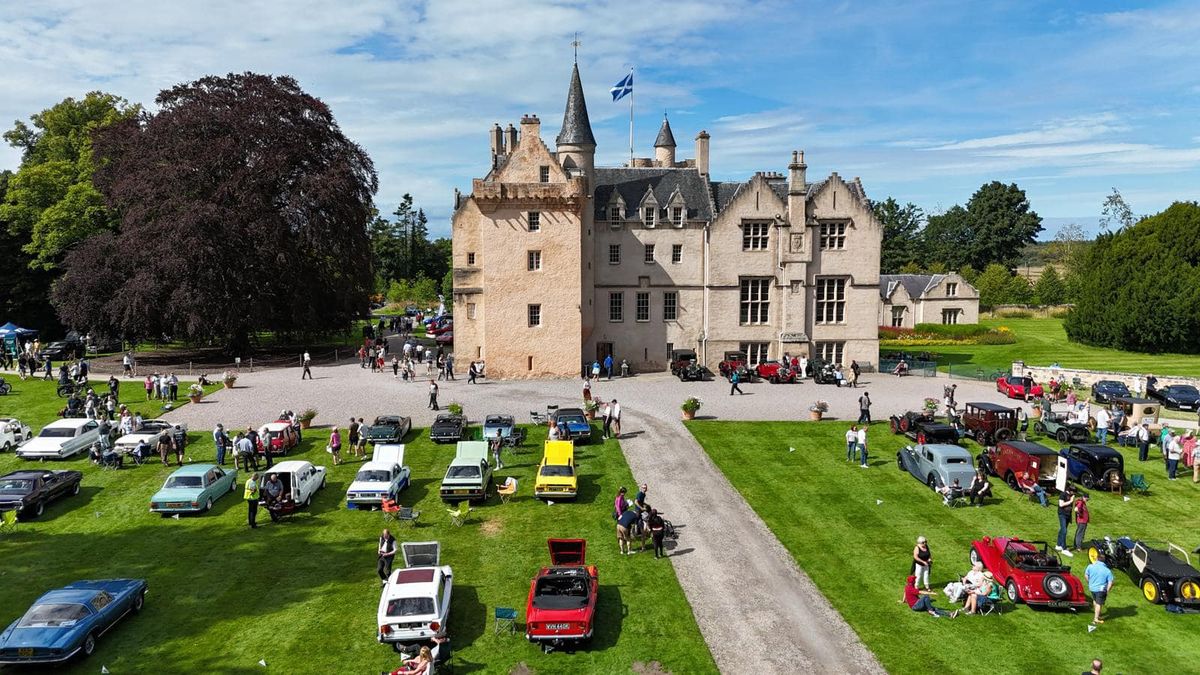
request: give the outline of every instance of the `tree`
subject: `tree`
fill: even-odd
[[[927,274],[942,274],[946,273],[948,268],[943,262],[935,260],[929,263],[926,267],[924,271]]]
[[[920,230],[925,218],[923,211],[911,202],[901,206],[894,198],[890,197],[881,202],[872,202],[871,207],[874,215],[883,224],[883,233],[880,268],[881,273],[897,273],[906,263],[915,262],[919,253]]]
[[[927,260],[939,261],[952,269],[971,262],[968,254],[974,238],[974,232],[970,214],[963,207],[955,205],[943,213],[930,216],[921,234],[921,246]]]
[[[1102,210],[1101,225],[1105,230],[1114,229],[1118,232],[1133,225],[1135,221],[1135,217],[1132,211],[1117,188],[1113,187],[1111,194],[1107,196],[1103,203]]]
[[[444,299],[444,303],[448,311],[452,311],[453,303],[453,270],[447,270],[442,279],[440,291]]]
[[[900,274],[920,274],[922,271],[920,265],[914,261],[910,261],[901,267],[899,271]]]
[[[1082,227],[1076,223],[1069,223],[1060,228],[1056,233],[1054,239],[1048,246],[1047,258],[1054,263],[1069,269],[1073,262],[1074,256],[1082,249],[1085,235]]]
[[[238,354],[256,331],[303,333],[346,328],[366,311],[373,278],[368,227],[374,215],[371,198],[377,187],[376,173],[366,153],[343,135],[326,104],[302,91],[294,79],[246,73],[207,77],[162,91],[156,99],[159,112],[117,122],[95,133],[96,185],[121,217],[119,232],[98,234],[68,254],[52,299],[68,326],[106,329],[127,337],[165,334],[189,340],[220,340]]]
[[[922,234],[922,243],[929,260],[943,262],[948,269],[956,269],[967,263],[980,270],[995,262],[1012,269],[1018,261],[1025,246],[1034,242],[1038,233],[1042,232],[1041,219],[1031,208],[1024,192],[1015,184],[1007,185],[994,181],[984,185],[972,195],[965,208],[957,205],[940,215],[930,216]]]
[[[980,274],[976,269],[969,264],[966,264],[958,269],[958,273],[964,280],[973,285]]]
[[[1005,290],[1005,296],[1003,302],[1006,304],[1015,304],[1024,305],[1033,304],[1034,300],[1034,292],[1028,278],[1020,274],[1011,274]]]
[[[993,307],[1003,304],[1007,304],[1010,300],[1010,294],[1013,289],[1011,281],[1013,275],[1009,269],[1000,264],[991,264],[978,276],[974,284],[980,295],[980,305],[987,307]]]
[[[0,219],[7,222],[9,230],[21,243],[22,250],[30,256],[27,266],[45,270],[56,269],[68,249],[91,235],[116,228],[116,219],[93,184],[93,133],[117,123],[134,119],[141,109],[119,97],[98,91],[89,93],[81,100],[67,98],[52,107],[31,116],[31,126],[19,121],[4,136],[11,146],[22,150],[22,164],[10,181],[5,199],[0,205]]]
[[[1034,288],[1034,292],[1038,302],[1042,305],[1059,305],[1064,303],[1066,299],[1066,288],[1065,284],[1054,266],[1045,267]]]
[[[60,326],[49,300],[49,289],[55,274],[39,267],[29,268],[32,257],[21,248],[25,238],[18,233],[11,231],[2,213],[0,213],[0,300],[0,315],[23,326],[40,329],[44,335],[57,331]],[[0,204],[4,203],[8,184],[13,175],[10,171],[0,171]]]

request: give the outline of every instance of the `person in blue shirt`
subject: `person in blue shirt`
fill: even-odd
[[[606,356],[604,360],[604,367],[608,381],[612,379],[613,366],[614,362],[611,354]]]
[[[1093,624],[1100,624],[1105,623],[1101,618],[1102,608],[1106,601],[1108,593],[1113,583],[1113,574],[1106,564],[1103,555],[1086,567],[1085,574],[1089,591],[1093,594],[1094,615]]]

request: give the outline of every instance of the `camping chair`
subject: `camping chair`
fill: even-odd
[[[17,512],[15,509],[0,512],[0,531],[15,531],[18,523]]]
[[[409,527],[415,528],[420,512],[410,507],[400,507],[398,512],[395,517],[398,522],[406,525]]]
[[[1144,474],[1135,474],[1130,477],[1128,485],[1131,490],[1134,490],[1142,494],[1148,494],[1149,490],[1149,486],[1145,479]]]
[[[968,502],[966,494],[962,489],[952,489],[949,495],[943,496],[943,504],[950,508],[956,508],[966,506]]]
[[[463,501],[458,504],[458,509],[451,509],[447,507],[446,510],[451,519],[452,526],[461,527],[466,521],[471,511],[470,501]]]
[[[507,629],[510,635],[517,633],[515,624],[517,616],[517,610],[514,608],[508,608],[496,607],[494,611],[494,634],[498,634]]]
[[[502,484],[497,486],[497,493],[499,496],[502,504],[508,503],[516,493],[517,489],[517,481],[511,477]]]
[[[385,498],[381,503],[381,507],[384,522],[396,520],[398,515],[401,512],[402,508],[395,500]]]

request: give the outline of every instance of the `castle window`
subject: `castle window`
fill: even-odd
[[[635,316],[636,321],[641,322],[647,322],[650,318],[650,294],[647,292],[640,292],[636,293]]]
[[[645,207],[643,210],[643,222],[648,227],[654,227],[657,209],[654,207]]]
[[[472,266],[475,265],[476,259],[476,254],[473,252],[469,252],[467,255],[467,264]]]
[[[469,319],[476,319],[476,303],[467,303],[467,315]]]
[[[531,211],[527,213],[528,231],[531,232],[536,232],[540,231],[540,212]]]
[[[948,282],[946,285],[946,297],[957,297],[957,289],[958,283]]]
[[[620,206],[613,205],[609,207],[608,217],[610,222],[615,223],[621,222],[622,218],[622,210]]]
[[[844,323],[845,297],[846,278],[818,278],[816,285],[816,304],[815,323],[820,324]]]
[[[537,271],[542,269],[541,250],[529,250],[527,253],[527,267],[528,271]]]
[[[891,327],[903,327],[905,314],[907,307],[900,305],[902,306],[893,306],[891,309]]]
[[[645,244],[644,249],[644,262],[650,264],[655,262],[654,258],[655,248],[655,244]]]
[[[677,264],[681,263],[682,259],[682,252],[683,248],[682,244],[674,244],[672,247],[671,261],[673,264]]]
[[[541,311],[541,304],[529,304],[527,312],[528,316],[528,327],[540,327],[542,322]]]
[[[621,248],[619,244],[609,244],[608,249],[608,263],[611,265],[617,265],[621,263]]]
[[[743,234],[743,251],[752,251],[767,250],[769,242],[769,223],[765,222],[747,222],[742,224]]]
[[[763,342],[755,342],[753,343],[740,343],[739,347],[741,351],[746,352],[748,365],[755,366],[765,361],[769,360],[769,343]]]
[[[674,291],[664,292],[663,301],[663,321],[673,321],[677,320],[678,308],[678,293]]]
[[[763,324],[769,322],[769,292],[771,279],[743,278],[740,282],[740,323],[744,325]]]
[[[962,309],[952,308],[950,309],[942,309],[942,323],[949,325],[958,324]]]
[[[550,166],[540,166],[539,171],[539,179],[541,183],[548,183],[550,180]]]
[[[610,322],[623,322],[623,292],[609,292],[609,302]]]
[[[673,207],[671,211],[671,220],[675,227],[682,227],[683,225],[684,209],[680,207]]]
[[[845,342],[816,342],[815,349],[817,358],[828,363],[841,364],[843,360]]]
[[[820,225],[820,236],[819,240],[820,249],[825,250],[840,250],[844,249],[845,245],[846,223],[842,222],[832,223],[821,222]]]

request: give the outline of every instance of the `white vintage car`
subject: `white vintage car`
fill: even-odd
[[[17,449],[16,455],[24,459],[61,459],[80,453],[86,453],[92,444],[98,442],[100,434],[98,421],[83,418],[59,419],[45,426],[37,436]]]
[[[283,485],[283,499],[292,502],[296,505],[306,507],[310,505],[312,498],[318,490],[325,486],[326,478],[326,466],[314,466],[309,461],[293,460],[275,464],[271,469],[260,472],[260,494],[264,502],[266,497],[265,486],[268,477],[273,474],[278,476]]]
[[[348,509],[376,508],[380,507],[384,499],[396,500],[400,492],[409,486],[411,469],[403,464],[405,447],[403,444],[379,444],[375,445],[371,461],[361,465],[355,478],[347,492],[347,505]]]
[[[121,436],[114,444],[114,448],[117,452],[126,454],[130,453],[138,446],[139,442],[144,440],[150,450],[154,451],[159,440],[163,435],[171,436],[175,424],[161,419],[144,420],[141,427],[132,433]],[[188,429],[187,424],[181,422],[177,424],[186,433]]]
[[[29,426],[14,418],[0,418],[0,451],[7,452],[15,448],[21,444],[33,438],[32,430]]]
[[[399,545],[406,568],[392,572],[383,589],[377,611],[378,642],[391,643],[397,651],[404,651],[407,646],[418,645],[446,634],[452,591],[452,570],[450,566],[440,566],[440,542],[406,542]]]

